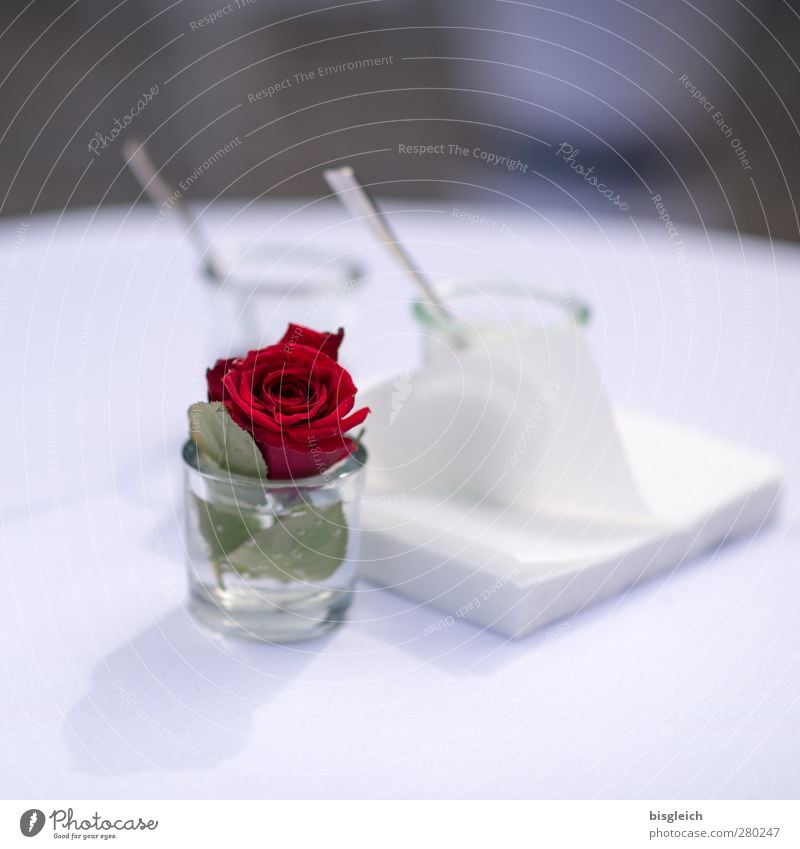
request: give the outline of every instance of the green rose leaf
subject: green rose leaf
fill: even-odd
[[[221,402],[200,402],[192,405],[189,409],[190,436],[201,456],[220,469],[226,470],[233,474],[263,479],[267,478],[267,467],[261,452],[250,434],[241,428],[233,421]]]
[[[315,582],[328,578],[345,559],[348,541],[348,530],[342,504],[337,503],[322,509],[306,502],[303,510],[285,517],[279,517],[273,526],[261,530],[227,556],[229,566],[245,578],[269,577],[283,581],[297,580]]]
[[[193,499],[197,515],[199,530],[208,548],[209,555],[212,560],[219,562],[230,552],[235,550],[260,530],[261,526],[258,516],[249,511],[246,505],[239,509],[234,505],[210,503],[193,494]]]

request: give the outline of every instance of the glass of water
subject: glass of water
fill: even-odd
[[[206,274],[205,278],[213,320],[209,342],[212,349],[209,353],[216,357],[238,356],[247,351],[271,344],[283,335],[289,322],[330,330],[347,325],[356,313],[359,294],[366,280],[363,268],[350,258],[320,247],[257,243],[222,245],[214,257],[221,279]]]

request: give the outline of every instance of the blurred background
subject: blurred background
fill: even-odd
[[[0,9],[0,213],[7,216],[72,206],[131,202],[140,191],[123,166],[122,144],[126,138],[144,138],[165,174],[189,199],[321,194],[326,191],[319,175],[323,164],[345,159],[356,164],[363,179],[398,197],[476,197],[501,200],[505,194],[538,208],[584,208],[594,215],[652,214],[656,194],[675,220],[793,239],[800,237],[794,191],[798,183],[800,16],[797,3],[784,0],[631,0],[552,0],[542,3],[513,0],[360,0],[352,2],[289,0],[4,0]],[[410,152],[416,144],[435,146],[424,154]]]

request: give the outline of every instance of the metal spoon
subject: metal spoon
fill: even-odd
[[[354,217],[361,219],[369,226],[377,240],[389,251],[393,258],[414,280],[424,294],[427,301],[446,324],[457,347],[465,347],[464,334],[459,330],[455,318],[392,230],[387,217],[356,176],[352,167],[346,166],[324,170],[323,176],[331,189],[342,203]]]
[[[206,272],[215,282],[222,283],[225,276],[218,258],[214,254],[213,248],[196,221],[181,198],[181,192],[171,187],[161,175],[150,158],[144,142],[136,139],[131,139],[124,142],[123,151],[126,163],[149,199],[158,209],[162,206],[175,210],[190,240],[193,244],[205,266]]]

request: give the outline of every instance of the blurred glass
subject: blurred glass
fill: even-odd
[[[215,260],[222,271],[222,283],[206,274],[205,280],[211,295],[211,306],[215,316],[210,343],[213,357],[235,356],[272,343],[282,336],[290,322],[321,328],[335,328],[348,325],[356,310],[357,296],[364,283],[364,270],[356,262],[321,248],[300,247],[284,244],[224,244],[217,249]]]
[[[523,285],[517,282],[480,281],[471,282],[459,281],[437,281],[437,290],[447,306],[452,319],[444,318],[430,303],[419,299],[412,303],[413,314],[422,334],[423,359],[427,364],[435,363],[452,354],[454,335],[465,340],[468,347],[482,347],[516,342],[544,327],[586,325],[592,316],[589,307],[577,300],[566,290],[559,291]]]

